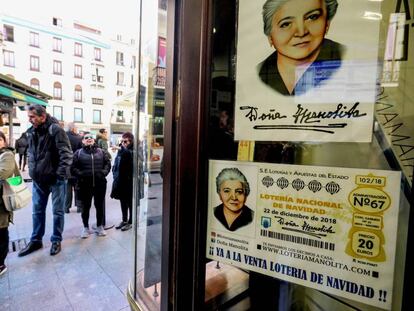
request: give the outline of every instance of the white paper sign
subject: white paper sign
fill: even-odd
[[[390,309],[392,300],[394,265],[400,189],[400,172],[378,170],[257,163],[221,161],[210,161],[209,172],[209,200],[207,246],[207,257],[260,273],[381,308]]]
[[[339,5],[335,14],[330,17],[323,0],[296,0],[282,1],[283,5],[274,12],[269,34],[265,35],[262,14],[263,5],[273,1],[262,1],[240,0],[238,16],[235,121],[235,140],[275,141],[339,141],[370,142],[372,137],[373,111],[378,78],[378,40],[380,16],[375,12],[380,12],[380,2],[374,2],[354,0],[338,1]]]

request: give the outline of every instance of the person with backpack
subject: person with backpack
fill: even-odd
[[[88,238],[91,232],[89,226],[89,217],[92,199],[93,197],[96,210],[96,228],[95,233],[99,236],[105,236],[104,223],[104,206],[107,182],[106,177],[109,173],[111,169],[111,162],[108,153],[100,148],[95,143],[95,137],[91,134],[86,134],[82,140],[83,147],[74,153],[72,168],[72,174],[77,180],[75,190],[82,205],[81,218],[82,216],[83,228],[80,237],[84,239]]]
[[[58,121],[53,117],[48,114],[42,105],[30,105],[27,110],[29,121],[32,125],[27,131],[29,145],[28,149],[29,161],[29,174],[33,181],[32,197],[33,209],[32,219],[33,221],[33,231],[28,245],[19,252],[19,257],[27,255],[43,247],[42,240],[45,231],[46,213],[46,209],[50,193],[52,193],[53,231],[51,238],[52,245],[50,251],[50,255],[57,255],[61,250],[62,235],[64,227],[64,205],[66,190],[66,185],[69,175],[72,162],[72,152],[69,140],[64,130],[60,126]]]
[[[15,149],[16,151],[19,155],[19,170],[24,171],[26,166],[27,160],[28,141],[26,132],[25,132],[21,134],[20,138],[17,139],[15,143]],[[23,165],[22,167],[22,163],[23,161]]]

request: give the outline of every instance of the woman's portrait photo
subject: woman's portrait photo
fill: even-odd
[[[341,65],[341,60],[345,47],[339,43],[326,38],[332,20],[336,13],[338,6],[338,0],[268,0],[264,3],[262,13],[264,33],[270,45],[276,50],[260,64],[258,70],[261,81],[282,95],[299,95],[314,87],[319,85],[329,78]]]
[[[290,140],[307,141],[367,142],[372,140],[373,105],[376,99],[376,88],[378,73],[378,45],[380,20],[373,20],[366,12],[381,12],[381,2],[353,0],[238,0],[237,21],[236,27],[235,82],[234,140],[284,141],[288,136]],[[356,109],[359,111],[359,115],[335,120],[333,117],[308,119],[305,115],[332,115],[336,110],[345,114]]]
[[[225,168],[216,176],[216,191],[221,202],[222,203],[214,208],[214,216],[228,231],[235,231],[252,223],[254,216],[254,212],[246,204],[246,202],[250,192],[250,186],[244,174],[237,168]]]

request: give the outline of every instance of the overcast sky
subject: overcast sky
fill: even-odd
[[[108,36],[112,36],[119,33],[128,36],[136,36],[138,31],[139,1],[137,0],[39,0],[3,0],[0,9],[0,13],[46,24],[51,23],[53,17],[57,17],[61,18],[63,22],[63,26],[71,27],[71,21],[76,20],[101,29]]]

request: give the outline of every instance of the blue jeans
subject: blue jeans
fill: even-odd
[[[44,186],[33,181],[33,196],[32,194],[33,210],[32,216],[33,222],[33,232],[31,237],[31,241],[37,241],[41,242],[45,232],[46,210],[49,194],[52,193],[53,228],[53,233],[51,237],[51,242],[58,242],[62,241],[62,235],[64,228],[64,212],[66,188],[67,180],[57,180],[55,184]]]

